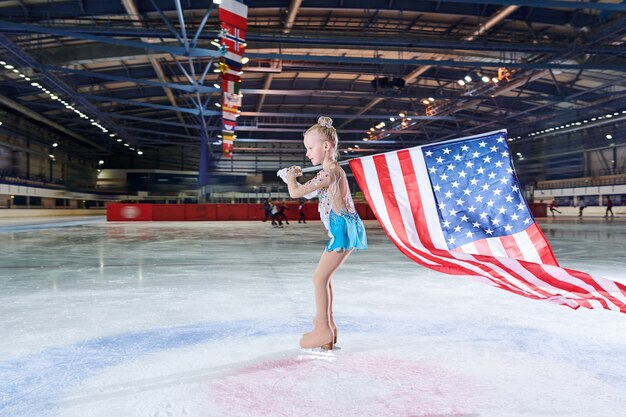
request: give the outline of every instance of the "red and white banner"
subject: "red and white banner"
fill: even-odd
[[[245,40],[245,35],[247,27],[247,17],[248,7],[242,3],[234,0],[222,0],[219,10],[219,17],[222,29],[220,35],[223,54],[220,66],[224,64],[226,68],[222,74],[222,90],[223,94],[222,101],[223,128],[222,133],[223,138],[222,142],[223,156],[231,159],[233,146],[232,140],[228,140],[227,137],[233,139],[236,126],[238,111],[241,106],[241,97],[239,90],[242,65],[242,60],[246,45]]]
[[[219,20],[235,27],[245,30],[247,27],[247,21],[248,7],[244,4],[234,0],[222,0],[219,9]]]

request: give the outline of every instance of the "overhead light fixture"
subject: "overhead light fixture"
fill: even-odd
[[[606,139],[610,140],[614,138],[613,137],[611,134],[607,134],[606,137]]]
[[[398,115],[399,117],[403,118],[407,115],[403,112],[400,112]]]
[[[217,83],[215,83],[213,84],[215,88],[220,89],[221,89],[221,86]]]
[[[490,80],[494,82],[494,83],[498,83],[499,81],[500,80],[496,77],[494,77]]]
[[[459,85],[464,86],[466,84],[464,80],[461,79],[457,81]]]
[[[468,83],[472,82],[472,80],[471,76],[467,75],[464,78],[464,80]]]
[[[52,145],[52,147],[58,147],[58,143],[56,142],[55,141]]]
[[[488,83],[490,80],[488,76],[482,76],[481,80],[485,83]]]
[[[432,97],[430,97],[427,99],[431,102],[434,102],[436,100]]]
[[[137,150],[137,154],[140,155],[144,154],[143,153],[141,150]]]
[[[249,62],[249,58],[248,57],[244,57],[241,59],[241,63],[243,64],[247,64]]]

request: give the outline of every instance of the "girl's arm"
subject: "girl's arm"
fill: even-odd
[[[322,188],[327,188],[331,182],[331,175],[325,170],[321,170],[314,178],[303,184],[298,183],[296,178],[303,175],[300,167],[295,166],[290,168],[289,169],[287,175],[287,181],[289,193],[291,198],[300,198]]]

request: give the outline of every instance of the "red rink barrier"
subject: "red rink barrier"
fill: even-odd
[[[217,218],[217,209],[216,204],[185,204],[185,221],[215,221]]]
[[[262,204],[135,204],[109,203],[107,207],[107,221],[251,221],[262,220],[266,214]],[[317,203],[313,202],[304,204],[304,211],[306,220],[320,220]],[[356,203],[355,207],[359,215],[363,220],[376,218],[367,203]],[[288,221],[299,221],[298,203],[288,202],[285,211]]]
[[[151,221],[153,216],[152,212],[153,208],[153,204],[131,204],[111,203],[107,205],[107,221]]]
[[[534,217],[547,217],[547,206],[549,206],[545,203],[528,203],[531,212]]]
[[[182,205],[174,204],[153,204],[153,212],[152,221],[185,221],[185,206],[187,205],[181,204]]]

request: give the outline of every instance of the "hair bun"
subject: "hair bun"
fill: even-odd
[[[318,118],[318,124],[321,126],[328,128],[332,128],[333,120],[329,117],[322,116]]]

